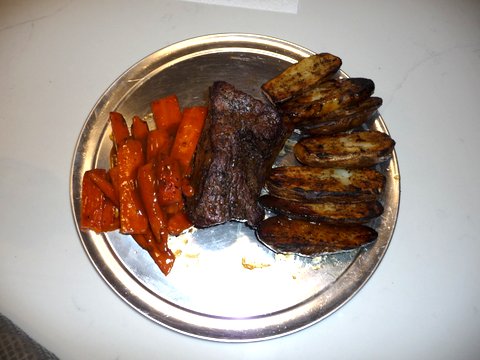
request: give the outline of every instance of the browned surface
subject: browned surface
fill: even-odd
[[[305,165],[319,167],[337,167],[352,168],[369,167],[389,159],[394,148],[395,143],[388,134],[376,131],[362,131],[351,133],[340,133],[329,135],[304,138],[295,144],[294,148],[294,152],[296,159]]]
[[[282,102],[324,80],[338,71],[342,63],[341,59],[328,53],[319,53],[303,59],[287,68],[284,72],[262,85],[262,89],[266,96],[274,103]]]
[[[364,223],[382,214],[383,208],[381,204],[377,201],[371,201],[347,203],[328,202],[314,203],[295,201],[280,198],[269,195],[264,195],[259,200],[262,205],[278,214],[281,214],[293,218],[302,218],[308,220],[319,222],[338,223],[352,224],[355,223]]]
[[[337,109],[319,117],[306,118],[295,125],[304,133],[312,135],[325,135],[350,130],[360,126],[373,117],[375,113],[382,104],[383,100],[378,97],[370,97],[365,100],[355,104]]]
[[[192,185],[195,193],[187,202],[188,214],[194,225],[201,228],[223,223],[232,220],[246,220],[249,225],[254,226],[264,218],[264,211],[257,201],[269,170],[286,137],[286,131],[278,114],[273,107],[237,90],[231,85],[225,82],[215,82],[211,89],[208,115],[195,156],[192,177]]]
[[[283,216],[275,216],[262,221],[259,225],[257,231],[257,235],[266,245],[279,252],[284,253],[296,253],[310,256],[353,249],[360,247],[374,241],[377,237],[376,231],[363,225],[334,225],[322,223],[312,223],[305,220],[293,219],[289,219]]]
[[[308,200],[312,202],[331,201],[341,201],[346,202],[375,200],[377,196],[381,193],[385,185],[385,178],[383,174],[371,169],[341,169],[331,168],[327,169],[302,166],[288,166],[286,167],[279,167],[272,169],[271,173],[266,182],[266,187],[271,195],[283,198],[301,201]]]
[[[362,78],[345,78],[347,79],[330,80],[322,82],[313,88],[286,102],[281,105],[281,111],[286,115],[295,123],[300,121],[308,117],[319,117],[342,107],[361,102],[369,97],[373,94],[375,86],[373,80]]]

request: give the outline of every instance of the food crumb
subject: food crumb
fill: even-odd
[[[242,266],[247,269],[250,270],[252,270],[256,268],[263,268],[271,266],[271,264],[265,263],[258,263],[246,262],[248,261],[244,258],[246,257],[242,257]]]

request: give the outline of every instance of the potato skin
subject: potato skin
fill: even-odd
[[[311,257],[329,253],[341,252],[351,250],[366,245],[375,241],[378,235],[374,229],[363,225],[335,225],[323,223],[313,223],[306,220],[296,219],[290,219],[284,216],[274,216],[262,221],[259,225],[256,232],[258,239],[271,249],[280,253],[293,253]]]
[[[375,87],[374,83],[371,79],[361,78],[344,78],[339,79],[324,81],[313,88],[291,99],[280,105],[280,110],[283,115],[288,116],[290,120],[295,124],[301,121],[305,118],[320,117],[332,111],[358,103],[368,98],[373,94]]]
[[[304,166],[286,166],[273,168],[266,182],[266,187],[270,194],[277,197],[298,201],[319,202],[333,201],[336,202],[354,202],[375,200],[380,195],[384,188],[386,179],[384,175],[377,171],[372,169],[319,168]]]
[[[310,88],[316,84],[326,79],[330,76],[334,74],[340,69],[342,62],[340,58],[328,53],[321,53],[307,57],[292,65],[280,74],[263,84],[261,87],[264,93],[272,103],[278,103],[283,102]]]
[[[305,219],[310,221],[321,222],[336,224],[356,224],[365,223],[376,217],[380,216],[383,212],[383,207],[380,202],[374,200],[372,201],[347,203],[339,202],[323,202],[315,203],[295,201],[280,198],[270,195],[262,195],[259,200],[260,204],[266,208],[278,214],[284,215],[291,218],[296,218]]]
[[[331,167],[354,168],[370,167],[387,160],[390,158],[396,142],[387,134],[377,131],[360,131],[351,133],[340,133],[329,135],[303,138],[295,144],[293,149],[296,159],[303,164],[309,166],[326,168]]]
[[[361,102],[346,107],[342,107],[326,114],[320,117],[316,117],[306,118],[297,123],[296,126],[303,134],[310,135],[327,135],[340,132],[345,132],[361,126],[375,116],[376,112],[383,102],[381,98],[372,96]]]

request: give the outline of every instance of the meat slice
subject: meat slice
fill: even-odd
[[[284,142],[288,133],[279,115],[273,107],[236,89],[229,83],[219,81],[214,83],[210,89],[209,110],[205,125],[197,149],[194,161],[192,177],[192,184],[195,195],[187,200],[187,212],[195,227],[203,228],[223,223],[232,220],[246,221],[248,225],[255,227],[264,217],[264,210],[257,201],[268,172]]]

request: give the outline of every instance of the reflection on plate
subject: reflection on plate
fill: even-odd
[[[258,242],[253,231],[241,223],[233,222],[203,230],[194,230],[170,240],[169,246],[178,255],[172,272],[165,278],[149,256],[130,237],[114,232],[103,234],[79,231],[80,238],[89,257],[101,276],[121,298],[138,311],[155,322],[182,333],[202,338],[220,341],[251,341],[271,338],[292,333],[321,320],[336,310],[353,296],[372,275],[385,253],[393,233],[399,205],[400,185],[397,161],[395,153],[390,162],[382,165],[381,170],[387,176],[387,185],[382,199],[385,209],[384,214],[370,223],[379,233],[377,241],[371,246],[349,252],[310,259],[304,257],[276,255]],[[84,171],[97,167],[107,168],[111,144],[108,117],[109,111],[119,111],[129,120],[135,115],[151,120],[149,104],[153,99],[173,93],[178,95],[182,107],[205,103],[209,85],[216,80],[224,80],[257,98],[261,98],[260,85],[303,57],[311,55],[311,51],[297,45],[270,37],[247,34],[220,34],[195,38],[171,45],[148,56],[129,69],[102,95],[85,122],[75,150],[71,174],[71,201],[77,228],[79,223],[81,181]],[[388,131],[380,115],[367,126],[380,131]],[[277,161],[287,164],[293,160],[288,151],[286,155]]]

